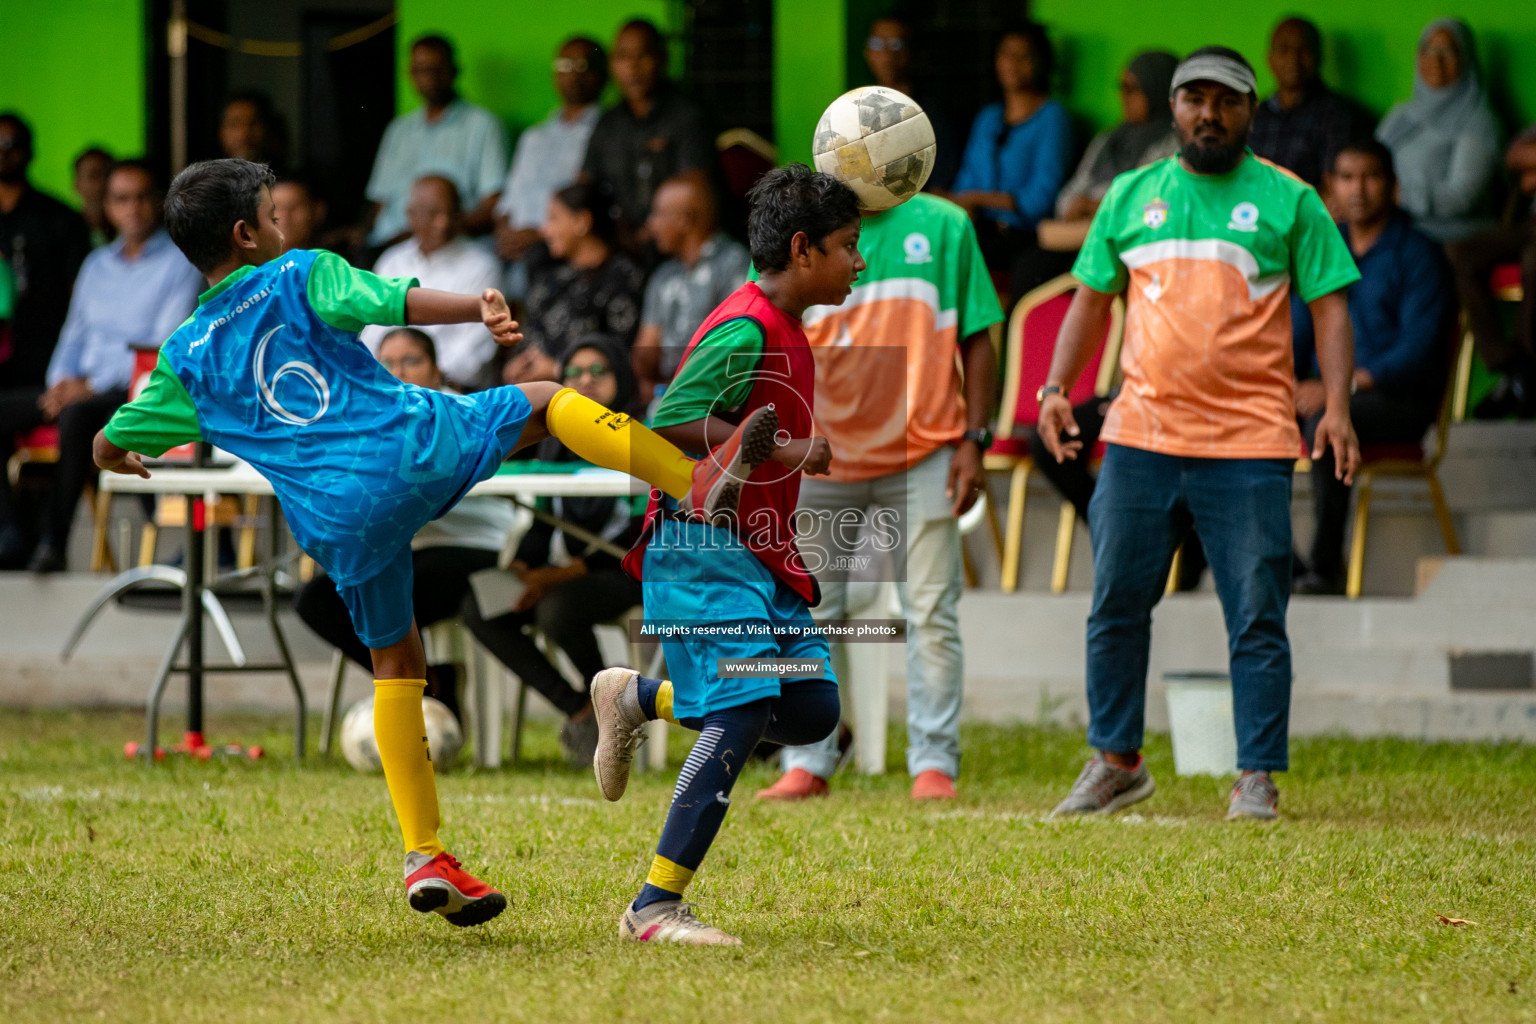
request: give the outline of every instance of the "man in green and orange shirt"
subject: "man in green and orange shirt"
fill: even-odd
[[[1077,457],[1081,446],[1066,394],[1103,335],[1114,294],[1126,293],[1127,317],[1121,360],[1124,384],[1101,433],[1108,447],[1089,513],[1096,572],[1087,636],[1088,741],[1097,749],[1057,814],[1106,813],[1151,795],[1155,785],[1140,755],[1152,616],[1179,542],[1193,528],[1205,547],[1228,629],[1240,779],[1232,789],[1228,817],[1274,818],[1279,797],[1269,773],[1287,768],[1291,658],[1285,618],[1292,573],[1290,502],[1293,466],[1301,445],[1294,412],[1294,370],[1289,299],[1293,289],[1310,307],[1327,401],[1315,437],[1314,458],[1331,449],[1339,478],[1349,481],[1360,457],[1349,414],[1353,343],[1344,289],[1360,277],[1350,253],[1316,192],[1291,174],[1253,156],[1246,144],[1255,104],[1253,70],[1242,56],[1224,47],[1206,47],[1185,58],[1174,75],[1172,97],[1181,153],[1115,179],[1072,271],[1082,283],[1062,326],[1048,382],[1041,390],[1040,432],[1057,459]]]

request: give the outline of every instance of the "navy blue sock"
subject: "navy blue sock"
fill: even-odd
[[[774,699],[766,699],[710,713],[700,721],[700,735],[680,772],[671,807],[657,849],[657,853],[646,883],[632,905],[637,910],[656,902],[679,899],[711,845],[729,808],[731,791],[747,759],[767,728]]]
[[[650,678],[638,675],[637,683],[640,708],[648,720],[655,720],[658,716],[656,705],[656,699],[663,681],[658,679]]]

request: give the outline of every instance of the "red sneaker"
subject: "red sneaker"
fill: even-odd
[[[777,414],[772,408],[764,407],[750,413],[727,440],[694,466],[691,492],[680,506],[681,511],[700,521],[727,525],[736,512],[742,488],[752,472],[772,457],[779,427]]]
[[[507,901],[503,895],[462,870],[459,862],[447,852],[441,853],[428,860],[424,854],[413,852],[406,854],[406,880],[409,904],[418,912],[436,912],[456,926],[465,927],[485,923],[498,915],[505,909]]]
[[[829,786],[827,782],[804,769],[794,768],[787,772],[771,786],[757,792],[755,799],[777,801],[794,801],[817,797],[823,797],[829,794]]]
[[[954,780],[939,770],[929,769],[919,773],[915,779],[911,791],[911,798],[915,800],[950,800],[956,798],[957,792]]]

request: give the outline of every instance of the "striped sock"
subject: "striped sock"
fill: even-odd
[[[655,902],[680,899],[715,838],[730,805],[729,794],[745,762],[766,728],[771,701],[767,699],[706,715],[699,736],[681,770],[668,815],[647,880],[633,904],[636,911]]]

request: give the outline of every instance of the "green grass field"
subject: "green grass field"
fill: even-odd
[[[277,755],[264,763],[169,764],[153,770],[122,761],[121,741],[139,734],[139,715],[6,712],[0,720],[0,1004],[6,1022],[95,1020],[172,1021],[937,1021],[1492,1021],[1536,1019],[1536,748],[1337,741],[1295,742],[1278,825],[1226,824],[1223,782],[1175,779],[1166,741],[1148,751],[1161,788],[1136,814],[1082,823],[1044,820],[1085,756],[1079,732],[970,727],[961,800],[951,807],[911,806],[904,774],[839,780],[832,799],[799,806],[754,805],[749,795],[772,776],[755,767],[691,893],[706,918],[744,937],[741,949],[684,950],[619,944],[615,919],[641,879],[670,794],[671,778],[642,776],[622,804],[603,804],[590,777],[557,766],[552,731],[532,736],[532,760],[509,772],[455,771],[440,779],[449,847],[512,900],[508,912],[487,927],[462,931],[410,912],[403,899],[398,841],[382,781],[330,763],[294,769],[277,720],[220,720],[219,737],[264,738]],[[1436,914],[1477,922],[1447,927]]]

